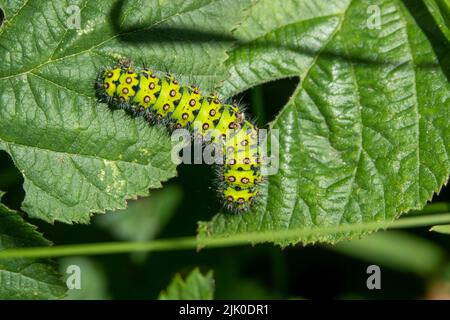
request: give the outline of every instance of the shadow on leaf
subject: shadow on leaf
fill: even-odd
[[[113,5],[110,14],[110,23],[121,42],[136,43],[154,43],[189,42],[199,43],[206,42],[237,42],[236,38],[216,32],[207,32],[207,31],[166,26],[162,27],[156,26],[150,27],[147,25],[138,25],[126,26],[124,27],[120,25],[121,17],[121,12],[123,11],[124,1],[120,0]]]
[[[312,48],[298,44],[283,44],[269,39],[253,40],[249,42],[242,41],[235,37],[216,32],[209,32],[202,30],[163,26],[134,25],[126,26],[121,25],[121,15],[124,5],[124,1],[120,0],[115,3],[110,12],[110,22],[113,29],[118,36],[120,41],[132,44],[143,43],[199,43],[233,42],[234,47],[248,47],[252,50],[268,48],[274,48],[278,50],[286,50],[305,55],[314,57],[320,54],[322,59],[346,61],[355,64],[379,67],[386,66],[397,66],[405,62],[394,59],[390,60],[377,58],[375,55],[370,56],[363,56],[358,52],[344,54],[321,48],[317,49]],[[431,16],[421,2],[404,0],[410,12],[417,20],[417,22],[430,39],[438,57],[439,63],[429,62],[423,62],[414,64],[416,68],[440,69],[444,70],[445,75],[450,79],[450,63],[445,62],[445,52],[448,52],[448,47],[443,50],[436,50],[438,44],[442,49],[442,40],[439,36],[439,31],[431,33],[429,30]],[[423,8],[416,9],[416,6],[422,6]],[[416,18],[420,14],[420,19]],[[423,28],[425,24],[428,28]]]

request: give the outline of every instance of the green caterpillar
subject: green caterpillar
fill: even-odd
[[[223,165],[218,172],[219,192],[227,208],[233,211],[247,211],[256,200],[259,193],[258,185],[263,181],[260,158],[258,151],[258,131],[254,124],[245,119],[245,113],[235,104],[223,104],[216,95],[203,96],[198,87],[181,85],[175,78],[169,75],[158,77],[147,68],[135,70],[131,63],[121,63],[117,67],[101,70],[97,80],[98,95],[101,101],[136,113],[156,122],[163,123],[171,129],[187,128],[194,136],[206,138],[219,146],[225,156]]]

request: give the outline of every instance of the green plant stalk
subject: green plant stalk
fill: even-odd
[[[73,245],[67,245],[48,247],[33,247],[13,249],[6,249],[0,252],[0,259],[13,258],[38,258],[68,256],[79,255],[89,255],[127,253],[141,251],[155,251],[188,250],[204,248],[213,248],[245,245],[266,242],[276,240],[285,241],[307,236],[316,236],[347,232],[364,231],[373,231],[378,229],[395,228],[405,228],[425,226],[450,223],[450,213],[444,213],[428,216],[403,218],[392,222],[374,222],[316,229],[301,230],[295,229],[278,232],[258,232],[227,237],[213,238],[203,238],[189,237],[162,239],[145,242],[118,242],[96,243]]]
[[[443,0],[439,1],[439,0],[437,2],[438,7],[441,9],[442,14],[444,18],[444,21],[448,29],[449,28],[450,30],[450,1],[448,0]]]
[[[422,210],[412,210],[408,212],[408,216],[415,215],[421,215],[448,212],[450,211],[450,202],[435,202],[427,204]]]

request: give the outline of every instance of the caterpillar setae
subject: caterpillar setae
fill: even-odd
[[[171,130],[185,128],[189,130],[193,137],[205,138],[218,146],[224,161],[218,171],[218,188],[220,196],[229,210],[239,212],[248,210],[255,202],[259,194],[259,185],[263,180],[260,157],[258,150],[258,130],[252,122],[246,119],[243,111],[236,103],[232,104],[223,103],[217,95],[202,95],[198,86],[183,86],[172,76],[168,74],[159,77],[147,68],[135,69],[131,62],[122,62],[113,67],[101,70],[98,76],[96,85],[99,99],[115,107],[123,108],[135,114],[140,115],[153,122],[165,124]]]

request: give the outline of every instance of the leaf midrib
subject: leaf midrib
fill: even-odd
[[[332,15],[340,17],[339,22],[334,31],[330,34],[329,38],[325,41],[323,45],[314,57],[307,69],[300,75],[300,82],[298,86],[285,106],[290,106],[295,105],[295,100],[298,95],[304,88],[303,86],[304,80],[309,74],[309,73],[319,58],[321,54],[326,47],[340,30],[342,26],[348,11],[350,7],[353,3],[353,1],[350,1],[346,9],[340,14]],[[280,117],[285,113],[288,107],[284,107],[280,113],[276,116],[274,120],[269,123],[269,127],[273,130],[273,127],[277,122]],[[262,217],[261,217],[258,229],[260,229],[263,222],[268,212],[267,208],[269,202],[267,197],[264,208]],[[296,204],[296,202],[293,207],[292,211],[290,215],[290,221],[294,213]],[[268,183],[267,193],[269,195],[272,184]],[[242,218],[240,221],[243,222]]]
[[[421,166],[420,159],[420,152],[419,148],[420,144],[420,112],[419,108],[416,70],[414,66],[414,57],[410,39],[407,28],[408,24],[405,18],[403,9],[396,5],[399,15],[399,17],[403,23],[402,29],[407,43],[408,53],[408,65],[412,66],[410,70],[413,74],[414,78],[414,85],[413,89],[414,93],[414,106],[416,134],[415,144],[416,162],[416,180],[414,184],[416,184],[416,199],[420,199],[420,190],[421,186],[420,175]],[[333,39],[339,32],[343,24],[349,8],[353,3],[353,0],[343,14],[339,24],[314,58],[306,71],[301,76],[301,82],[286,105],[287,107],[282,110],[270,124],[271,129],[277,123],[279,118],[289,109],[295,106],[295,98],[304,90],[303,81],[308,75],[313,66],[315,65],[323,50]],[[357,162],[352,177],[351,189],[347,197],[345,207],[349,203],[351,196],[351,190],[353,190],[358,167],[363,148],[362,145],[362,132],[360,129],[359,136],[358,153]],[[352,76],[355,88],[359,88],[356,76],[354,72],[354,64],[350,58],[348,62],[352,70]],[[361,119],[361,126],[362,124],[361,109],[362,107],[358,90],[358,113]],[[384,219],[387,216],[385,199],[383,191],[383,207]],[[263,221],[267,212],[268,201],[267,200],[262,220]],[[347,54],[348,54],[347,45],[344,39],[343,41],[344,45]],[[415,205],[411,209],[420,209],[420,206]],[[403,212],[399,212],[397,216],[401,214]],[[341,218],[341,223],[342,221],[343,215]]]
[[[295,99],[298,94],[304,89],[303,86],[304,80],[309,74],[309,73],[314,66],[321,55],[323,51],[341,29],[349,9],[353,3],[353,0],[352,0],[344,11],[341,13],[332,16],[340,17],[339,22],[334,31],[330,34],[329,38],[325,41],[322,47],[317,52],[307,69],[301,74],[297,74],[300,78],[300,82],[288,101],[285,106],[290,106],[295,104]],[[273,129],[273,126],[289,107],[284,107],[278,115],[269,123],[269,127]]]

